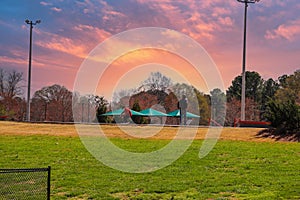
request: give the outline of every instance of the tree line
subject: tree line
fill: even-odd
[[[125,106],[131,106],[135,103],[135,107],[143,107],[140,102],[135,102],[128,105],[130,98],[134,95],[144,92],[155,94],[161,92],[168,94],[173,93],[177,98],[184,91],[187,95],[189,99],[190,111],[197,111],[201,118],[199,123],[202,125],[207,125],[210,119],[227,126],[232,126],[235,119],[240,117],[240,108],[242,76],[235,77],[228,89],[224,92],[217,88],[210,91],[210,94],[205,94],[194,87],[186,84],[173,83],[172,80],[159,72],[154,72],[136,89],[120,91],[114,94],[113,102],[109,104],[105,97],[90,94],[84,95],[70,91],[66,87],[56,84],[44,87],[35,92],[31,100],[31,121],[57,121],[66,122],[81,121],[85,122],[110,121],[99,115],[113,108]],[[280,132],[289,133],[299,132],[300,122],[300,69],[289,75],[282,75],[276,81],[271,78],[264,80],[258,72],[246,71],[246,120],[263,121],[267,121],[271,122],[273,127],[277,127]],[[23,74],[16,71],[12,71],[8,72],[0,68],[0,117],[20,121],[25,121],[26,105],[26,101],[23,96],[23,89],[22,84],[23,78]],[[170,99],[164,104],[176,104],[176,97],[175,100]]]

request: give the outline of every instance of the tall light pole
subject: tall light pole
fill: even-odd
[[[243,53],[242,70],[242,86],[241,103],[241,120],[245,120],[245,97],[246,73],[246,37],[247,19],[247,12],[248,4],[251,3],[259,2],[259,0],[237,0],[238,2],[243,3],[244,3],[245,7],[244,16],[244,30],[243,47]]]
[[[29,52],[29,58],[28,75],[28,85],[27,98],[27,102],[26,119],[28,121],[30,121],[30,96],[31,80],[31,65],[32,49],[32,32],[33,26],[38,24],[41,23],[41,20],[37,20],[34,22],[31,21],[27,19],[26,21],[25,19],[25,23],[30,25],[30,35]]]

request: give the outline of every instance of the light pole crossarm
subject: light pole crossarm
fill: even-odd
[[[258,0],[237,0],[238,2],[245,3],[255,3],[260,1]]]
[[[30,25],[36,25],[42,22],[40,21],[42,20],[37,20],[34,22],[31,21],[27,19],[26,18],[25,23],[26,23]]]

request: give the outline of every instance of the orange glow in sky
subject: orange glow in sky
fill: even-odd
[[[142,81],[148,78],[149,74],[152,72],[158,71],[167,76],[171,76],[173,81],[181,83],[187,83],[190,85],[194,85],[202,91],[208,91],[207,86],[203,78],[195,68],[187,61],[181,57],[172,53],[158,49],[152,49],[141,49],[133,51],[121,56],[112,63],[109,66],[101,77],[97,90],[97,93],[109,94],[111,92],[119,90],[123,88],[136,88],[140,86]]]

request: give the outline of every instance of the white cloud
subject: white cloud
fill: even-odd
[[[42,1],[41,1],[40,4],[44,6],[51,6],[53,4],[48,2]]]
[[[63,10],[61,8],[53,7],[50,9],[56,12],[61,12]]]

